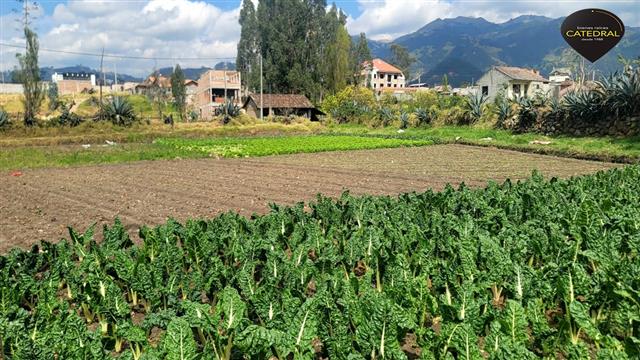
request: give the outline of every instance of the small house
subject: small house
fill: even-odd
[[[316,108],[305,95],[285,94],[250,94],[244,102],[242,107],[248,115],[258,118],[261,110],[264,117],[271,116],[287,116],[292,115],[304,117],[311,120],[318,120],[318,116],[324,114]]]
[[[532,97],[537,93],[546,94],[549,90],[549,81],[542,76],[537,70],[516,67],[500,66],[494,66],[479,79],[477,80],[476,84],[481,94],[485,95],[490,99],[495,98],[501,91],[507,98],[512,99],[523,96]]]

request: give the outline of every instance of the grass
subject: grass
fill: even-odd
[[[398,133],[396,129],[391,128],[377,129],[370,129],[362,126],[346,125],[338,125],[330,128],[329,133],[337,133],[367,135],[381,135],[402,138],[429,139],[439,143],[460,143],[484,146],[490,146],[521,151],[540,153],[562,156],[609,161],[630,162],[640,162],[640,136],[623,138],[607,137],[592,137],[546,136],[532,133],[514,134],[508,131],[467,126],[449,126],[425,128],[411,128],[402,133]],[[550,141],[548,145],[530,143],[536,141]]]
[[[129,162],[133,161],[184,158],[225,157],[242,157],[327,151],[383,148],[428,145],[433,143],[427,140],[395,139],[369,137],[320,135],[318,136],[301,136],[241,138],[195,139],[178,138],[160,139],[152,143],[134,143],[111,146],[95,145],[86,149],[79,145],[43,147],[17,147],[5,148],[0,154],[0,170],[9,170],[48,167],[61,167],[96,164]]]

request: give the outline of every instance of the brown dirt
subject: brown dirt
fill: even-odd
[[[521,153],[513,151],[457,145],[438,145],[425,147],[302,154],[245,159],[214,159],[151,161],[125,164],[52,169],[25,170],[21,176],[12,176],[7,172],[0,172],[0,254],[16,246],[25,248],[41,239],[52,241],[68,236],[67,225],[83,230],[96,221],[98,234],[103,224],[112,224],[115,217],[119,217],[135,238],[139,225],[164,223],[169,216],[181,221],[192,217],[209,218],[225,211],[237,211],[244,215],[267,212],[269,203],[291,204],[311,200],[319,193],[337,197],[344,189],[356,194],[396,194],[409,191],[440,190],[448,183],[458,184],[464,181],[469,186],[484,186],[488,180],[520,179],[528,177],[533,169],[538,169],[546,176],[568,177],[619,166],[614,164]]]

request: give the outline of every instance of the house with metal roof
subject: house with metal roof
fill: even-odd
[[[504,66],[494,66],[488,71],[476,82],[479,92],[491,99],[495,98],[498,94],[502,93],[507,98],[512,99],[524,96],[531,97],[539,93],[546,96],[549,90],[549,80],[540,75],[539,71],[525,68]]]

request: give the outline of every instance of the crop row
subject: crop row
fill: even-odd
[[[541,357],[623,359],[640,357],[640,168],[634,166],[567,180],[545,180],[537,174],[525,182],[496,184],[475,191],[466,187],[392,197],[355,197],[345,194],[338,199],[319,197],[306,212],[302,204],[292,207],[274,206],[269,214],[248,219],[231,212],[210,220],[194,220],[182,225],[172,220],[159,227],[140,229],[141,244],[134,244],[120,222],[104,230],[104,241],[94,242],[91,229],[82,235],[70,229],[70,239],[54,243],[43,242],[28,251],[14,250],[0,258],[0,357],[12,359],[98,359],[118,356],[124,359],[406,359],[532,359]]]

